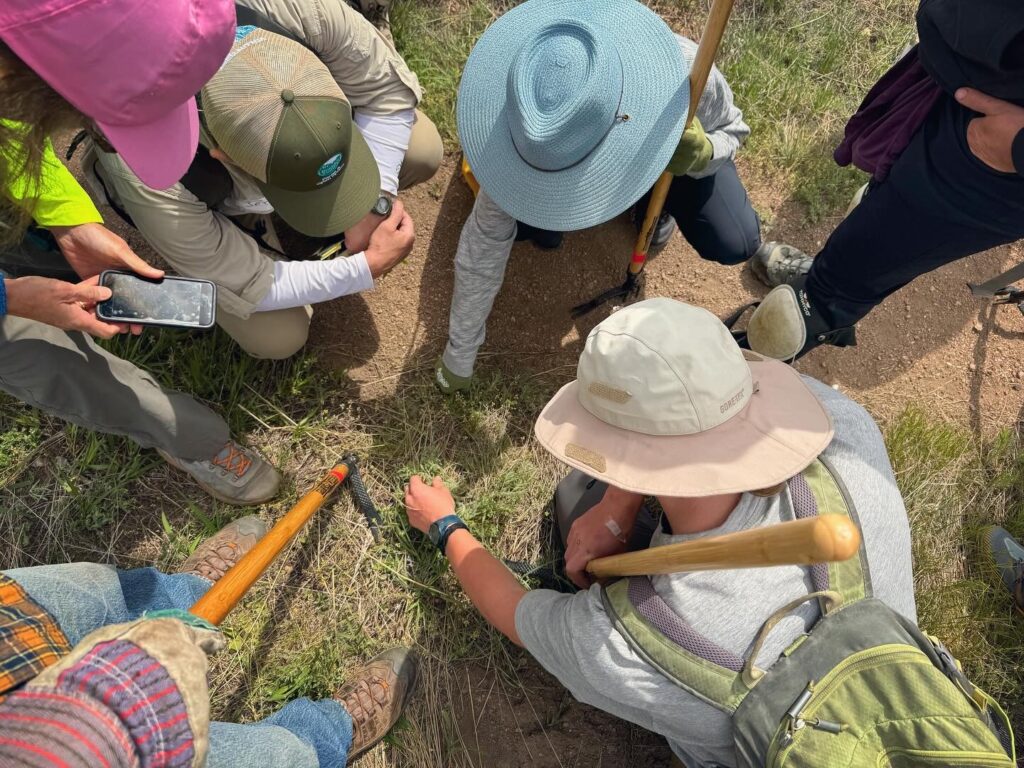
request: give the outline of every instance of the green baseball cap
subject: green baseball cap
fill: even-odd
[[[222,67],[201,91],[203,116],[211,137],[236,166],[254,177],[276,212],[294,229],[311,237],[336,236],[365,218],[380,196],[380,177],[375,159],[352,119],[352,107],[325,65],[310,50],[288,38],[253,27],[240,27],[236,41]]]

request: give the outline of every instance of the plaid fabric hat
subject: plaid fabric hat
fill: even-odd
[[[0,699],[7,693],[33,679],[46,668],[57,662],[71,651],[70,643],[57,623],[46,611],[31,599],[19,584],[0,572]]]
[[[379,170],[370,150],[352,119],[351,105],[325,65],[306,46],[254,26],[239,27],[235,43],[223,66],[201,91],[202,114],[211,137],[236,166],[254,177],[277,213],[296,230],[312,237],[334,236],[356,224],[367,215],[380,196]]]

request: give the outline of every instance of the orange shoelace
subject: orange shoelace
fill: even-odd
[[[252,460],[241,450],[233,444],[229,443],[226,447],[227,455],[222,458],[220,454],[211,461],[213,465],[222,467],[227,471],[236,475],[236,477],[241,478],[252,464]]]

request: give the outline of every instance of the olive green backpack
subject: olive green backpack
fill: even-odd
[[[678,686],[732,716],[737,768],[925,768],[929,766],[971,766],[977,768],[1013,768],[1016,760],[1009,720],[996,702],[969,682],[945,646],[872,596],[863,543],[858,558],[810,568],[816,592],[782,607],[765,622],[746,660],[699,635],[660,599],[647,576],[622,579],[603,590],[604,605],[617,629],[639,655]],[[835,475],[819,460],[788,484],[797,518],[820,514],[846,514],[857,524],[856,511]],[[777,622],[802,603],[817,599],[823,614],[810,631],[799,636],[766,672],[753,664],[766,637]]]

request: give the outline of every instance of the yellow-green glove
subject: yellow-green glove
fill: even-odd
[[[707,167],[713,157],[713,146],[704,131],[699,119],[695,117],[691,124],[682,135],[680,142],[669,163],[666,170],[674,176],[681,176],[701,171]]]

